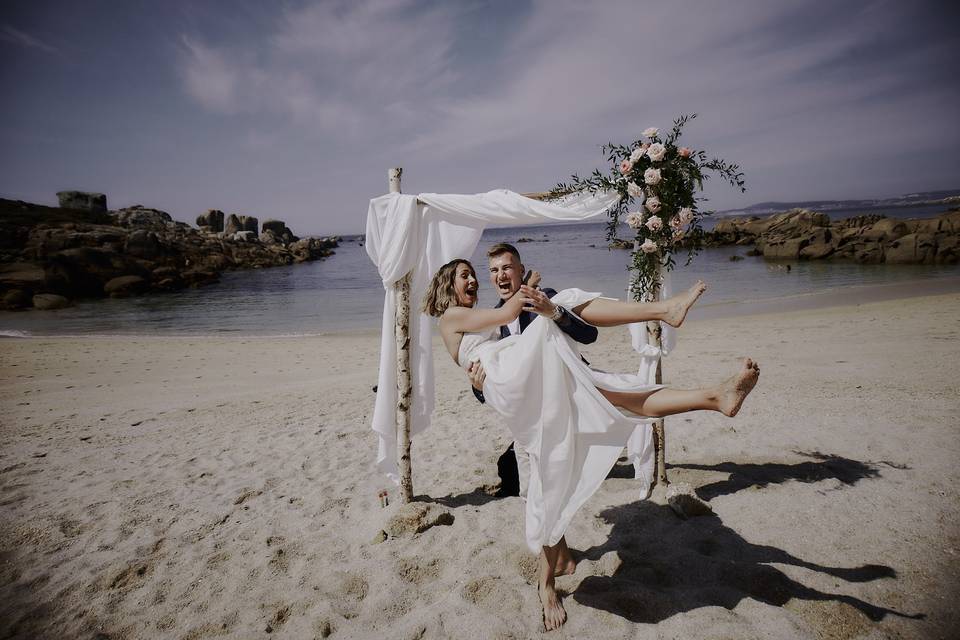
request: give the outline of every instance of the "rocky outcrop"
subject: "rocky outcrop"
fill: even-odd
[[[279,243],[284,244],[289,244],[299,240],[282,220],[267,219],[262,224],[261,240],[269,244]]]
[[[224,212],[216,209],[211,209],[197,217],[196,224],[201,231],[205,231],[209,233],[219,233],[224,231]]]
[[[74,191],[61,191],[56,194],[61,208],[100,212],[107,212],[107,203],[105,194],[88,192]]]
[[[18,201],[0,200],[0,309],[19,309],[32,306],[51,308],[79,298],[120,297],[200,286],[217,281],[221,271],[278,266],[325,258],[333,254],[339,238],[305,238],[299,241],[281,221],[268,225],[272,238],[266,243],[257,238],[257,218],[250,216],[234,216],[237,230],[230,234],[212,232],[223,212],[212,210],[197,220],[211,222],[199,229],[175,220],[165,212],[138,205],[105,214],[40,206]]]
[[[769,260],[845,260],[863,263],[915,264],[955,264],[960,262],[960,210],[953,210],[934,218],[922,219],[895,219],[874,214],[833,221],[824,213],[799,209],[767,217],[729,218],[720,221],[705,236],[707,246],[740,245],[755,245],[760,255]]]

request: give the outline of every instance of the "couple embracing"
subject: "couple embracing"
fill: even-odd
[[[490,279],[501,299],[494,309],[476,309],[478,282],[474,268],[468,260],[454,259],[439,269],[429,284],[421,311],[439,319],[440,332],[451,358],[470,375],[477,397],[499,413],[513,435],[521,488],[526,490],[525,528],[527,545],[540,556],[538,587],[546,630],[556,629],[567,617],[554,587],[554,576],[572,573],[577,569],[563,535],[577,509],[593,495],[616,462],[634,429],[659,417],[696,410],[713,410],[733,417],[758,380],[759,367],[747,358],[733,376],[716,386],[688,391],[649,384],[645,378],[630,374],[610,374],[590,368],[575,346],[596,341],[597,328],[655,320],[677,327],[705,289],[702,281],[670,300],[651,303],[624,302],[577,289],[554,290],[537,288],[539,277],[535,274],[523,284],[524,269],[517,248],[505,243],[492,246],[488,252]]]

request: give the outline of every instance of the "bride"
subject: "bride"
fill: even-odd
[[[706,287],[700,281],[685,293],[660,303],[623,302],[577,289],[562,290],[549,300],[540,290],[525,285],[498,309],[476,309],[478,281],[470,261],[457,258],[441,267],[430,281],[421,311],[439,319],[440,334],[453,360],[465,370],[478,360],[487,374],[482,387],[487,403],[503,416],[517,444],[529,454],[531,467],[525,515],[527,544],[540,555],[539,591],[547,630],[559,627],[567,618],[554,588],[554,574],[572,573],[575,566],[566,549],[564,533],[576,510],[597,490],[610,471],[637,425],[651,422],[653,418],[696,410],[712,410],[734,417],[759,378],[759,366],[746,358],[737,374],[714,387],[681,391],[650,383],[636,375],[605,373],[591,369],[582,359],[573,341],[547,318],[536,318],[523,333],[500,339],[498,328],[516,319],[523,309],[541,314],[559,304],[594,326],[613,326],[656,319],[677,327]]]

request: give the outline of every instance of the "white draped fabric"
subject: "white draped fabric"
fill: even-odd
[[[434,403],[432,344],[432,321],[417,311],[431,277],[443,264],[457,257],[468,258],[474,250],[486,225],[527,225],[554,221],[577,222],[603,215],[620,197],[615,193],[576,193],[554,202],[536,201],[507,190],[497,190],[475,195],[421,194],[417,196],[397,193],[386,194],[370,201],[366,229],[366,251],[377,267],[385,289],[378,388],[372,426],[379,436],[377,467],[398,483],[396,423],[397,388],[395,323],[396,303],[394,284],[407,274],[411,274],[410,297],[410,365],[413,389],[411,412],[411,437],[415,436],[428,426]],[[650,429],[638,429],[628,444],[628,452],[633,456],[638,476],[650,482],[649,463],[653,456]],[[641,350],[641,373],[652,383],[659,351],[643,342]],[[644,325],[633,325],[631,329],[635,348],[646,330]],[[643,487],[644,496],[650,486]]]

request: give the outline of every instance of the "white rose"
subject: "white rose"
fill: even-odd
[[[651,160],[656,162],[661,161],[664,157],[666,153],[666,148],[662,143],[657,142],[652,144],[647,150],[647,154]]]
[[[639,185],[633,182],[627,183],[627,191],[630,196],[635,198],[644,196],[643,188]]]
[[[643,224],[643,212],[631,212],[626,216],[625,221],[627,225],[634,229],[639,229]]]
[[[645,205],[648,211],[652,213],[656,213],[660,210],[661,204],[657,197],[651,197],[646,200]]]
[[[659,169],[651,168],[647,168],[644,173],[644,180],[645,184],[650,185],[654,185],[658,184],[661,180],[661,174]]]
[[[655,127],[649,127],[643,131],[642,135],[649,138],[652,138],[658,134],[659,129]]]
[[[653,253],[657,251],[658,247],[656,243],[648,238],[640,246],[640,250],[646,253]]]
[[[680,216],[676,215],[671,218],[669,222],[670,227],[675,231],[680,230],[684,224],[684,223]]]
[[[692,209],[688,207],[685,207],[680,210],[678,214],[678,218],[681,222],[681,224],[686,224],[690,223],[693,219],[694,215]]]
[[[663,224],[661,218],[657,216],[652,216],[646,221],[645,226],[652,232],[657,232],[662,228]]]
[[[635,163],[645,154],[645,149],[640,147],[636,147],[638,148],[634,149],[629,157],[630,163]]]

